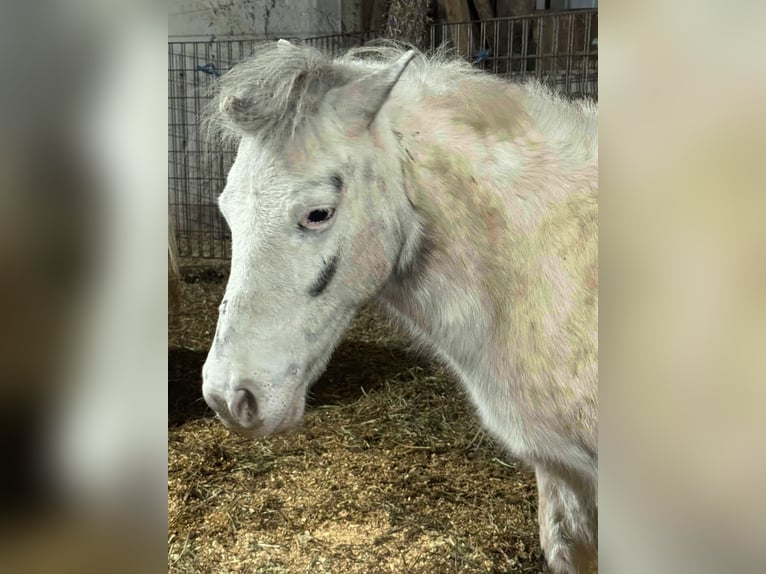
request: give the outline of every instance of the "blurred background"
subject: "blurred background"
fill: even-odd
[[[0,83],[0,394],[0,571],[13,572],[147,571],[163,567],[166,478],[166,258],[160,246],[167,223],[165,184],[165,71],[162,56],[166,40],[166,14],[123,2],[3,2],[0,9],[0,57],[5,78]],[[138,544],[144,551],[126,547],[126,542]]]

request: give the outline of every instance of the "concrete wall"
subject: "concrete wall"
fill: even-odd
[[[342,32],[341,17],[343,0],[169,0],[169,36],[171,40],[223,38],[248,36],[260,38],[286,36],[302,37],[338,33]],[[349,6],[343,8],[348,12]]]

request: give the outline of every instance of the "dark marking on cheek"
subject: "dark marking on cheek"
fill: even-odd
[[[338,260],[338,256],[334,255],[321,271],[314,283],[309,291],[309,294],[314,297],[319,296],[327,287],[333,278],[337,271]]]
[[[334,190],[338,193],[342,192],[343,186],[344,185],[343,178],[338,174],[336,174],[332,176],[331,180]]]
[[[220,322],[216,325],[216,329],[214,339],[218,346],[222,345],[228,342],[228,337],[222,337],[221,333]],[[219,307],[219,316],[222,317],[226,315],[227,310],[228,300],[224,299]]]

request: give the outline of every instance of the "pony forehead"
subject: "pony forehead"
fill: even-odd
[[[226,187],[219,198],[226,202],[233,200],[242,195],[253,195],[257,197],[293,197],[304,192],[324,189],[331,194],[338,186],[336,179],[341,169],[341,164],[334,161],[310,161],[307,156],[299,151],[283,150],[277,151],[270,144],[254,136],[246,135],[241,140],[235,161],[228,174]]]
[[[228,177],[246,175],[251,178],[255,176],[262,177],[272,177],[276,175],[278,164],[278,156],[274,152],[273,148],[260,139],[250,135],[244,135],[240,140],[235,160]]]
[[[246,134],[240,140],[235,159],[228,172],[225,187],[219,198],[219,202],[226,202],[241,195],[258,194],[261,189],[267,189],[276,186],[287,172],[283,169],[279,169],[277,158],[271,149],[257,138]]]

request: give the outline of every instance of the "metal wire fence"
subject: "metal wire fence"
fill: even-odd
[[[522,81],[530,77],[537,77],[557,90],[575,98],[586,97],[597,99],[597,22],[598,10],[579,10],[569,12],[543,13],[525,17],[507,18],[452,24],[437,24],[430,27],[429,46],[432,50],[444,43],[451,44],[458,55],[472,62],[477,66],[515,81]]]
[[[226,259],[230,257],[230,233],[216,206],[216,198],[225,185],[226,176],[235,156],[235,148],[220,149],[212,153],[205,150],[199,128],[199,119],[216,79],[239,61],[250,55],[261,40],[218,40],[203,42],[170,42],[168,54],[168,91],[169,207],[175,226],[180,257]],[[516,80],[538,77],[556,89],[573,97],[597,97],[597,10],[580,10],[566,13],[543,13],[530,16],[451,24],[436,24],[429,27],[425,49],[433,49],[447,42],[457,53],[485,70]],[[296,40],[334,54],[365,43],[375,38],[374,33],[330,35]]]

